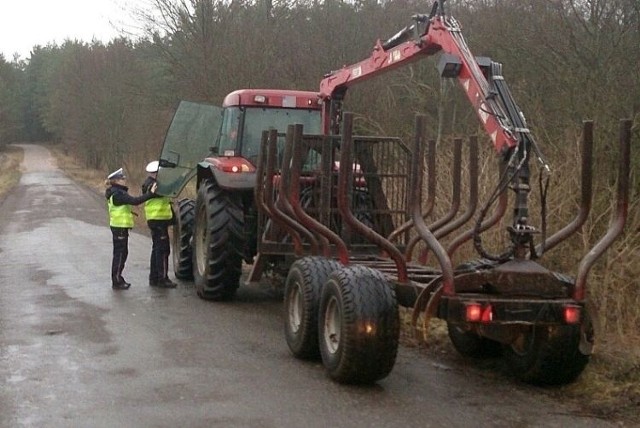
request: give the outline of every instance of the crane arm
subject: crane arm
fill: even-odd
[[[461,33],[459,24],[452,18],[447,18],[444,14],[441,1],[436,1],[429,15],[415,15],[411,26],[406,27],[385,42],[377,41],[370,56],[361,61],[327,74],[320,83],[320,96],[325,104],[324,121],[325,133],[338,133],[337,127],[339,122],[340,104],[348,88],[384,73],[436,54],[441,53],[439,69],[443,77],[457,77],[469,100],[498,153],[505,153],[530,138],[523,116],[513,100],[501,75],[494,73],[500,70],[500,65],[492,62],[487,58],[475,58],[471,53]]]
[[[320,97],[323,102],[323,133],[328,134],[339,134],[342,111],[342,102],[347,91],[351,86],[432,55],[441,54],[438,67],[443,77],[457,78],[497,152],[502,155],[508,171],[501,179],[495,194],[500,194],[508,185],[515,193],[512,225],[508,228],[513,245],[506,253],[490,258],[501,259],[526,253],[527,247],[533,248],[532,234],[536,233],[535,228],[529,225],[528,197],[530,190],[530,176],[529,161],[532,154],[536,154],[547,171],[549,170],[528,128],[523,114],[515,102],[503,77],[501,64],[494,62],[487,58],[477,58],[473,56],[462,35],[460,26],[454,18],[446,16],[444,12],[444,0],[436,0],[429,15],[420,14],[412,16],[413,24],[405,28],[384,42],[377,41],[370,56],[361,61],[327,74],[320,83]],[[476,231],[478,249],[482,244]]]

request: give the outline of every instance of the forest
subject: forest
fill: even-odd
[[[60,45],[34,46],[29,59],[0,58],[0,148],[14,142],[44,142],[61,145],[87,168],[108,172],[121,166],[142,178],[143,164],[158,157],[170,119],[180,99],[220,105],[225,95],[238,88],[269,88],[317,90],[324,74],[368,57],[377,39],[385,40],[410,23],[414,13],[428,14],[431,3],[408,0],[148,0],[149,8],[135,12],[144,37],[122,36],[107,43],[68,40]],[[581,258],[605,232],[614,205],[619,119],[634,120],[629,216],[625,232],[590,272],[589,295],[599,313],[601,334],[611,339],[639,339],[637,327],[640,323],[640,262],[640,227],[638,171],[640,156],[637,150],[640,133],[640,2],[636,0],[447,0],[446,12],[461,23],[463,35],[475,56],[487,56],[503,64],[503,73],[553,171],[548,198],[550,230],[570,221],[578,206],[580,167],[578,143],[583,120],[594,120],[596,179],[594,185],[593,216],[570,242],[544,257],[574,274]],[[494,180],[496,164],[483,129],[456,81],[438,77],[435,58],[426,58],[350,89],[344,107],[356,113],[355,123],[359,133],[411,137],[416,112],[426,116],[427,134],[443,146],[454,137],[478,134],[486,147],[484,170]]]

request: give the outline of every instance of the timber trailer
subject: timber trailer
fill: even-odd
[[[529,204],[531,159],[539,160],[541,193],[546,194],[549,169],[502,75],[501,64],[471,55],[456,20],[446,15],[441,0],[435,2],[429,14],[412,16],[413,23],[384,42],[378,41],[369,58],[326,75],[315,100],[312,96],[288,104],[321,118],[321,122],[284,121],[263,127],[256,157],[248,160],[241,143],[223,151],[224,120],[219,135],[187,136],[195,127],[192,120],[179,120],[179,108],[167,135],[182,135],[174,140],[218,141],[208,157],[192,166],[183,159],[184,149],[173,151],[164,143],[158,189],[163,193],[163,171],[177,183],[197,174],[198,201],[180,201],[180,220],[174,242],[174,257],[193,251],[192,267],[199,296],[216,300],[231,297],[239,285],[241,260],[254,264],[246,282],[258,282],[267,271],[287,272],[284,288],[284,336],[293,356],[303,359],[320,357],[330,378],[342,383],[373,383],[387,376],[394,367],[400,336],[400,306],[410,309],[412,327],[424,335],[433,316],[445,320],[452,345],[464,356],[475,357],[502,354],[518,379],[535,384],[561,384],[573,381],[584,370],[594,345],[593,315],[586,304],[586,280],[591,267],[623,230],[628,208],[631,120],[621,120],[618,188],[616,206],[608,231],[581,261],[575,277],[543,267],[541,257],[580,229],[588,217],[591,203],[593,124],[585,121],[582,136],[582,180],[580,208],[574,220],[547,238],[544,197],[540,197],[541,230],[530,224]],[[498,184],[478,210],[478,142],[474,136],[468,140],[468,201],[466,210],[460,215],[463,139],[454,140],[453,151],[451,208],[445,216],[427,225],[435,201],[436,144],[425,136],[424,116],[417,115],[413,143],[408,147],[398,138],[353,135],[353,115],[341,109],[348,88],[367,79],[438,53],[441,76],[458,79],[498,155]],[[513,206],[505,250],[496,255],[486,249],[481,235],[502,221],[510,200]],[[470,240],[479,257],[453,266],[456,251]],[[422,204],[424,161],[427,166],[428,201]],[[429,253],[434,256],[436,267],[428,264]],[[451,235],[446,246],[442,238]]]

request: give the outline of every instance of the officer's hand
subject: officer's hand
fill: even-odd
[[[157,189],[157,184],[158,183],[154,182],[150,189],[151,193],[155,194]]]

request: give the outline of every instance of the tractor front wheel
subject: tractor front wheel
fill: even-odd
[[[206,300],[227,300],[233,297],[239,285],[243,258],[243,250],[245,246],[244,215],[240,198],[232,193],[224,191],[213,180],[206,180],[199,186],[196,205],[196,220],[194,236],[193,270],[196,289],[198,296]]]

